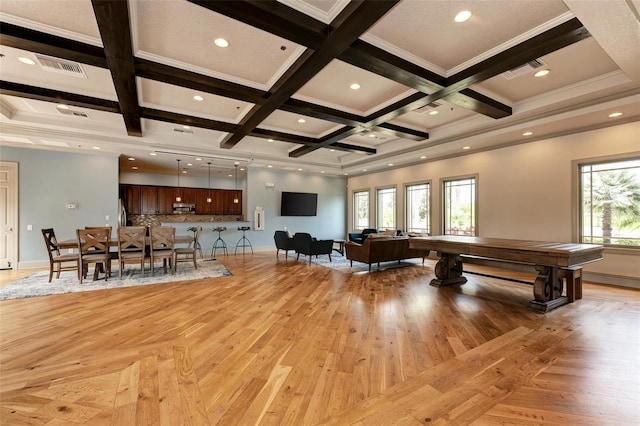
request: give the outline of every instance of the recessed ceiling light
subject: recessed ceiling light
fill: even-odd
[[[551,72],[550,71],[549,69],[545,69],[543,70],[538,71],[533,75],[536,77],[542,77],[547,75]]]
[[[149,155],[153,156],[157,156],[157,153],[153,152],[152,151]]]
[[[136,166],[132,166],[132,170],[138,170],[138,167]]]
[[[233,174],[229,174],[228,177],[233,177]]]
[[[269,168],[270,168],[274,167],[271,165],[266,166]]]
[[[298,168],[298,171],[303,171],[303,169],[302,168]]]
[[[335,152],[335,149],[330,149],[330,152]]]
[[[183,170],[182,172],[183,174],[187,174],[187,170]]]
[[[299,120],[298,118],[298,123],[305,123],[306,121],[305,119],[301,118]]]
[[[202,161],[202,159],[200,158],[196,158],[196,161]]]
[[[608,115],[609,118],[614,118],[622,116],[624,114],[621,112],[614,112]]]
[[[323,170],[321,170],[321,173],[325,173],[325,171]]]
[[[272,139],[268,139],[268,142],[274,142],[274,140]]]
[[[222,38],[217,38],[214,40],[214,44],[219,47],[224,48],[228,47],[229,46],[229,42],[226,39]]]
[[[388,166],[392,166],[395,164],[391,163],[388,163]]]
[[[356,90],[360,89],[361,86],[357,83],[354,83],[350,85],[350,87],[352,90]]]
[[[190,128],[191,127],[187,125],[183,125],[182,128],[186,130],[189,130]]]
[[[63,104],[59,104],[58,103],[57,108],[67,110],[69,109],[69,106]]]
[[[461,149],[466,150],[468,150],[472,147],[468,146],[465,146]]]
[[[348,176],[348,173],[344,173],[345,176]]]
[[[426,159],[427,157],[423,155],[423,156],[420,157],[420,159]]]
[[[245,169],[246,168],[242,167],[238,170],[244,171]]]
[[[35,65],[35,61],[34,61],[31,59],[24,57],[19,57],[18,60],[23,63],[26,64],[31,65]]]
[[[460,12],[455,16],[454,20],[459,23],[464,22],[470,18],[472,14],[471,13],[470,11],[466,10]]]
[[[368,171],[367,170],[366,168],[361,170],[364,172]]]
[[[135,161],[135,158],[133,157],[128,157],[128,160],[131,161]]]
[[[529,136],[533,135],[533,132],[529,131],[525,132],[521,135],[525,136]]]
[[[370,138],[376,138],[376,135],[372,133],[371,133],[367,136]]]
[[[193,166],[193,164],[191,163],[187,163],[187,166]]]
[[[430,111],[429,114],[430,115],[436,115],[440,112],[435,110],[434,111]]]
[[[195,95],[193,98],[194,100],[199,101],[203,101],[204,99],[203,97],[199,95]]]
[[[101,148],[97,146],[96,146],[91,147],[95,150],[100,150]]]

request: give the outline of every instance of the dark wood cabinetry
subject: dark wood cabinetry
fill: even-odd
[[[242,215],[242,190],[234,190],[191,188],[162,187],[143,185],[120,184],[120,196],[123,200],[127,213],[131,215],[173,214],[173,204],[177,196],[181,196],[181,203],[195,204],[197,215]],[[210,193],[211,202],[207,202]],[[234,203],[235,198],[238,202]]]
[[[157,205],[157,188],[155,187],[141,186],[141,201],[140,214],[158,214]]]
[[[141,202],[140,193],[141,195],[141,190],[140,186],[136,185],[122,185],[120,193],[123,200],[126,211],[130,214],[140,214]]]
[[[173,214],[173,204],[175,201],[175,188],[171,187],[157,187],[157,208],[158,214]]]

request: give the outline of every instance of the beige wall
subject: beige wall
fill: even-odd
[[[353,190],[371,189],[371,208],[375,204],[375,187],[397,185],[398,229],[404,229],[404,184],[429,179],[432,184],[432,234],[441,234],[441,214],[440,179],[464,175],[477,175],[479,199],[478,214],[478,236],[571,242],[573,233],[572,178],[574,169],[571,164],[576,160],[631,153],[640,154],[640,122],[628,124],[499,149],[382,172],[348,178],[348,224],[351,229],[353,222],[352,216]],[[585,271],[597,273],[603,281],[610,276],[614,282],[630,285],[640,284],[640,252],[622,253],[615,250],[605,250],[605,260],[585,266]],[[375,224],[372,210],[371,215],[371,226]]]

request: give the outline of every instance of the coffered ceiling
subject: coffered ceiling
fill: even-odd
[[[215,1],[195,0],[2,0],[0,7],[0,145],[44,149],[120,154],[122,170],[173,174],[177,157],[194,164],[189,173],[207,175],[207,161],[221,171],[235,164],[335,175],[368,173],[399,166],[632,121],[640,119],[640,2],[633,0],[493,0],[475,1],[415,0],[387,1],[305,0]],[[453,19],[462,9],[472,12],[468,20],[458,23]],[[229,47],[217,47],[214,40],[226,39]],[[550,70],[545,77],[533,77],[540,70]],[[611,119],[609,113],[623,113]]]

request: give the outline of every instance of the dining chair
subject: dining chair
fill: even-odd
[[[97,280],[99,272],[102,267],[106,281],[111,273],[111,260],[117,257],[117,253],[110,252],[111,227],[95,227],[97,228],[79,229],[76,230],[79,251],[78,255],[81,268],[79,275],[80,284],[87,273],[89,264],[95,264],[93,280]]]
[[[121,227],[117,229],[118,242],[119,279],[122,279],[122,272],[126,263],[135,261],[140,263],[141,271],[141,276],[144,277],[144,266],[146,258],[147,258],[145,250],[146,242],[146,226],[132,226],[130,227]]]
[[[49,278],[48,282],[52,282],[53,273],[56,272],[56,278],[59,279],[61,271],[76,271],[79,275],[79,259],[77,253],[65,254],[61,254],[58,245],[54,230],[53,228],[48,228],[44,229],[41,229],[44,240],[46,245],[49,258],[50,269],[49,272]]]
[[[164,273],[167,274],[167,262],[173,274],[175,270],[175,227],[157,226],[150,226],[150,236],[151,276],[154,276],[154,266],[156,261],[161,260],[163,261],[163,265]]]
[[[177,265],[179,262],[192,261],[196,270],[197,268],[197,255],[199,244],[199,238],[202,227],[198,226],[192,228],[194,233],[194,239],[193,244],[191,244],[187,247],[175,247],[175,268],[177,271]]]

